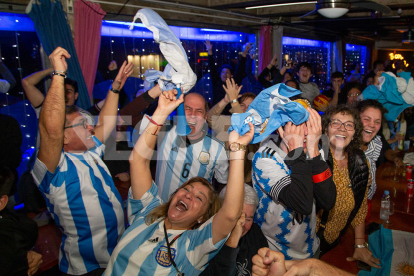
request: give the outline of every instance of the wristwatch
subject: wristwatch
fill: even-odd
[[[246,151],[246,145],[241,144],[236,142],[234,142],[229,145],[229,149],[231,152],[242,151]]]
[[[114,93],[119,94],[120,91],[112,88],[112,85],[111,85],[109,90],[113,92]]]
[[[366,242],[365,242],[362,244],[353,246],[356,248],[369,248],[369,244]]]
[[[234,104],[238,102],[238,100],[236,99],[234,99],[229,103]]]

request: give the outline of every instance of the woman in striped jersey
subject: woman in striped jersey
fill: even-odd
[[[158,196],[157,185],[153,182],[149,166],[158,133],[161,127],[171,112],[183,102],[183,96],[176,100],[176,91],[164,91],[159,98],[158,106],[145,130],[139,139],[130,157],[131,170],[131,186],[128,202],[128,215],[131,226],[127,229],[114,251],[109,262],[105,275],[199,275],[209,260],[213,258],[223,245],[240,216],[243,204],[244,190],[243,168],[244,164],[245,146],[253,139],[253,127],[250,123],[250,132],[242,136],[233,131],[229,137],[231,146],[229,176],[225,198],[221,208],[217,195],[211,185],[204,179],[199,177],[191,179],[182,185],[170,198],[168,202],[164,204]]]

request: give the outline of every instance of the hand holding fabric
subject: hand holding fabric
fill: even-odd
[[[370,265],[371,266],[379,269],[381,267],[377,264],[380,264],[380,260],[379,259],[374,257],[371,251],[367,248],[355,248],[355,250],[353,256],[354,257],[347,257],[346,260],[349,261],[358,261],[356,260],[362,261]]]

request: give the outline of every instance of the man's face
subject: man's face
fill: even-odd
[[[194,140],[200,138],[203,134],[203,127],[205,123],[207,116],[207,112],[205,108],[205,99],[201,95],[195,94],[190,94],[185,97],[184,104],[186,119],[188,124],[191,129],[191,133],[187,136],[190,140]]]
[[[72,114],[66,115],[66,121],[64,133],[64,143],[65,151],[70,152],[82,152],[87,150],[95,146],[95,142],[93,140],[94,131],[94,127],[87,123],[87,119],[77,112]],[[74,127],[68,127],[72,125]]]
[[[78,96],[78,92],[75,92],[75,91],[72,85],[68,84],[65,84],[65,105],[74,105],[76,100],[77,100]]]
[[[297,74],[299,77],[300,82],[305,83],[307,83],[312,75],[311,70],[309,68],[302,66]]]
[[[244,203],[243,206],[243,211],[245,214],[245,223],[243,227],[243,229],[242,236],[243,236],[250,230],[253,223],[254,216],[255,210],[255,206]]]
[[[226,82],[226,80],[232,77],[232,75],[230,69],[226,68],[223,68],[221,72],[220,77],[222,82]]]
[[[374,71],[376,71],[374,72],[384,71],[384,68],[385,70],[384,64],[378,64],[375,69]]]
[[[243,111],[243,113],[245,113],[254,99],[250,97],[247,97],[240,105],[240,106]]]
[[[344,79],[340,78],[332,78],[331,82],[334,89],[336,86],[337,85],[341,86],[344,82]]]

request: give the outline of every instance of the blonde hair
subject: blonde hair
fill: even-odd
[[[170,206],[172,199],[178,190],[183,188],[190,184],[198,182],[205,186],[209,189],[209,194],[208,203],[209,205],[206,212],[203,217],[203,222],[206,221],[216,214],[221,208],[221,203],[218,196],[213,187],[207,180],[201,177],[195,177],[188,180],[173,193],[170,196],[168,202],[165,203],[155,208],[149,213],[145,219],[145,223],[148,225],[152,224],[156,220],[160,218],[166,218],[168,214],[168,210]],[[193,226],[193,230],[197,228],[203,223],[197,224],[195,221],[195,226]]]

